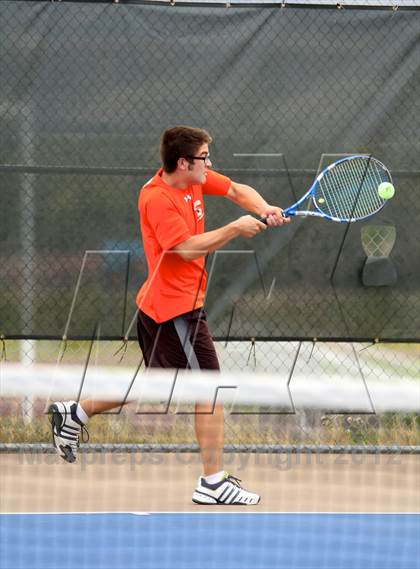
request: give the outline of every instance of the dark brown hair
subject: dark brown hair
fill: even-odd
[[[179,125],[165,130],[161,139],[160,150],[162,163],[164,171],[168,173],[173,173],[176,169],[178,159],[182,157],[194,156],[198,150],[202,145],[211,143],[212,139],[208,133],[202,129]]]

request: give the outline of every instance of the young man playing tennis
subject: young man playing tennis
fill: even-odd
[[[141,190],[138,203],[144,250],[148,265],[148,277],[137,295],[138,315],[137,325],[138,339],[147,367],[219,370],[219,363],[203,309],[206,279],[204,267],[206,254],[221,248],[237,236],[251,238],[271,226],[281,225],[289,220],[283,218],[281,208],[269,205],[253,188],[233,181],[211,170],[209,147],[212,139],[205,130],[183,126],[166,129],[161,140],[162,167]],[[261,497],[242,488],[238,479],[223,471],[224,421],[222,404],[212,404],[196,403],[195,427],[203,464],[203,473],[193,494],[193,501],[200,504],[257,504]],[[57,451],[64,460],[73,462],[78,449],[80,432],[90,416],[120,406],[121,402],[84,401],[56,403],[51,407],[52,417],[53,440]],[[243,216],[215,230],[205,232],[203,194],[217,195],[229,199],[244,209],[266,219],[267,225],[250,215]]]

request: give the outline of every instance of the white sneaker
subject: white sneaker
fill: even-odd
[[[243,489],[240,484],[241,480],[225,472],[225,477],[219,482],[215,484],[209,484],[203,476],[199,478],[197,487],[193,493],[192,500],[194,503],[206,505],[257,505],[260,501],[260,496],[256,494]]]
[[[79,446],[80,434],[84,431],[88,435],[87,430],[82,422],[76,415],[77,403],[74,401],[67,402],[55,402],[49,407],[48,412],[51,416],[50,419],[52,427],[52,431],[53,443],[59,455],[66,461],[71,463],[75,461]]]

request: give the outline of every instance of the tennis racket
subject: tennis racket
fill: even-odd
[[[367,218],[375,214],[382,209],[388,200],[381,198],[378,193],[378,186],[384,182],[392,183],[391,175],[387,168],[378,160],[369,155],[355,155],[343,158],[329,165],[319,174],[310,188],[296,203],[287,208],[283,212],[284,217],[295,216],[304,216],[319,217],[338,222],[353,222]],[[305,201],[311,199],[314,206],[312,210],[302,210],[298,209]]]

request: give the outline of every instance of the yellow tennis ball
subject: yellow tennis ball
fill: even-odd
[[[325,201],[325,199],[321,197],[321,198],[318,199],[319,204],[320,203],[324,203]]]
[[[395,192],[395,188],[394,187],[391,183],[387,182],[382,182],[378,187],[378,193],[379,197],[385,200],[389,200],[390,199],[394,196]]]

